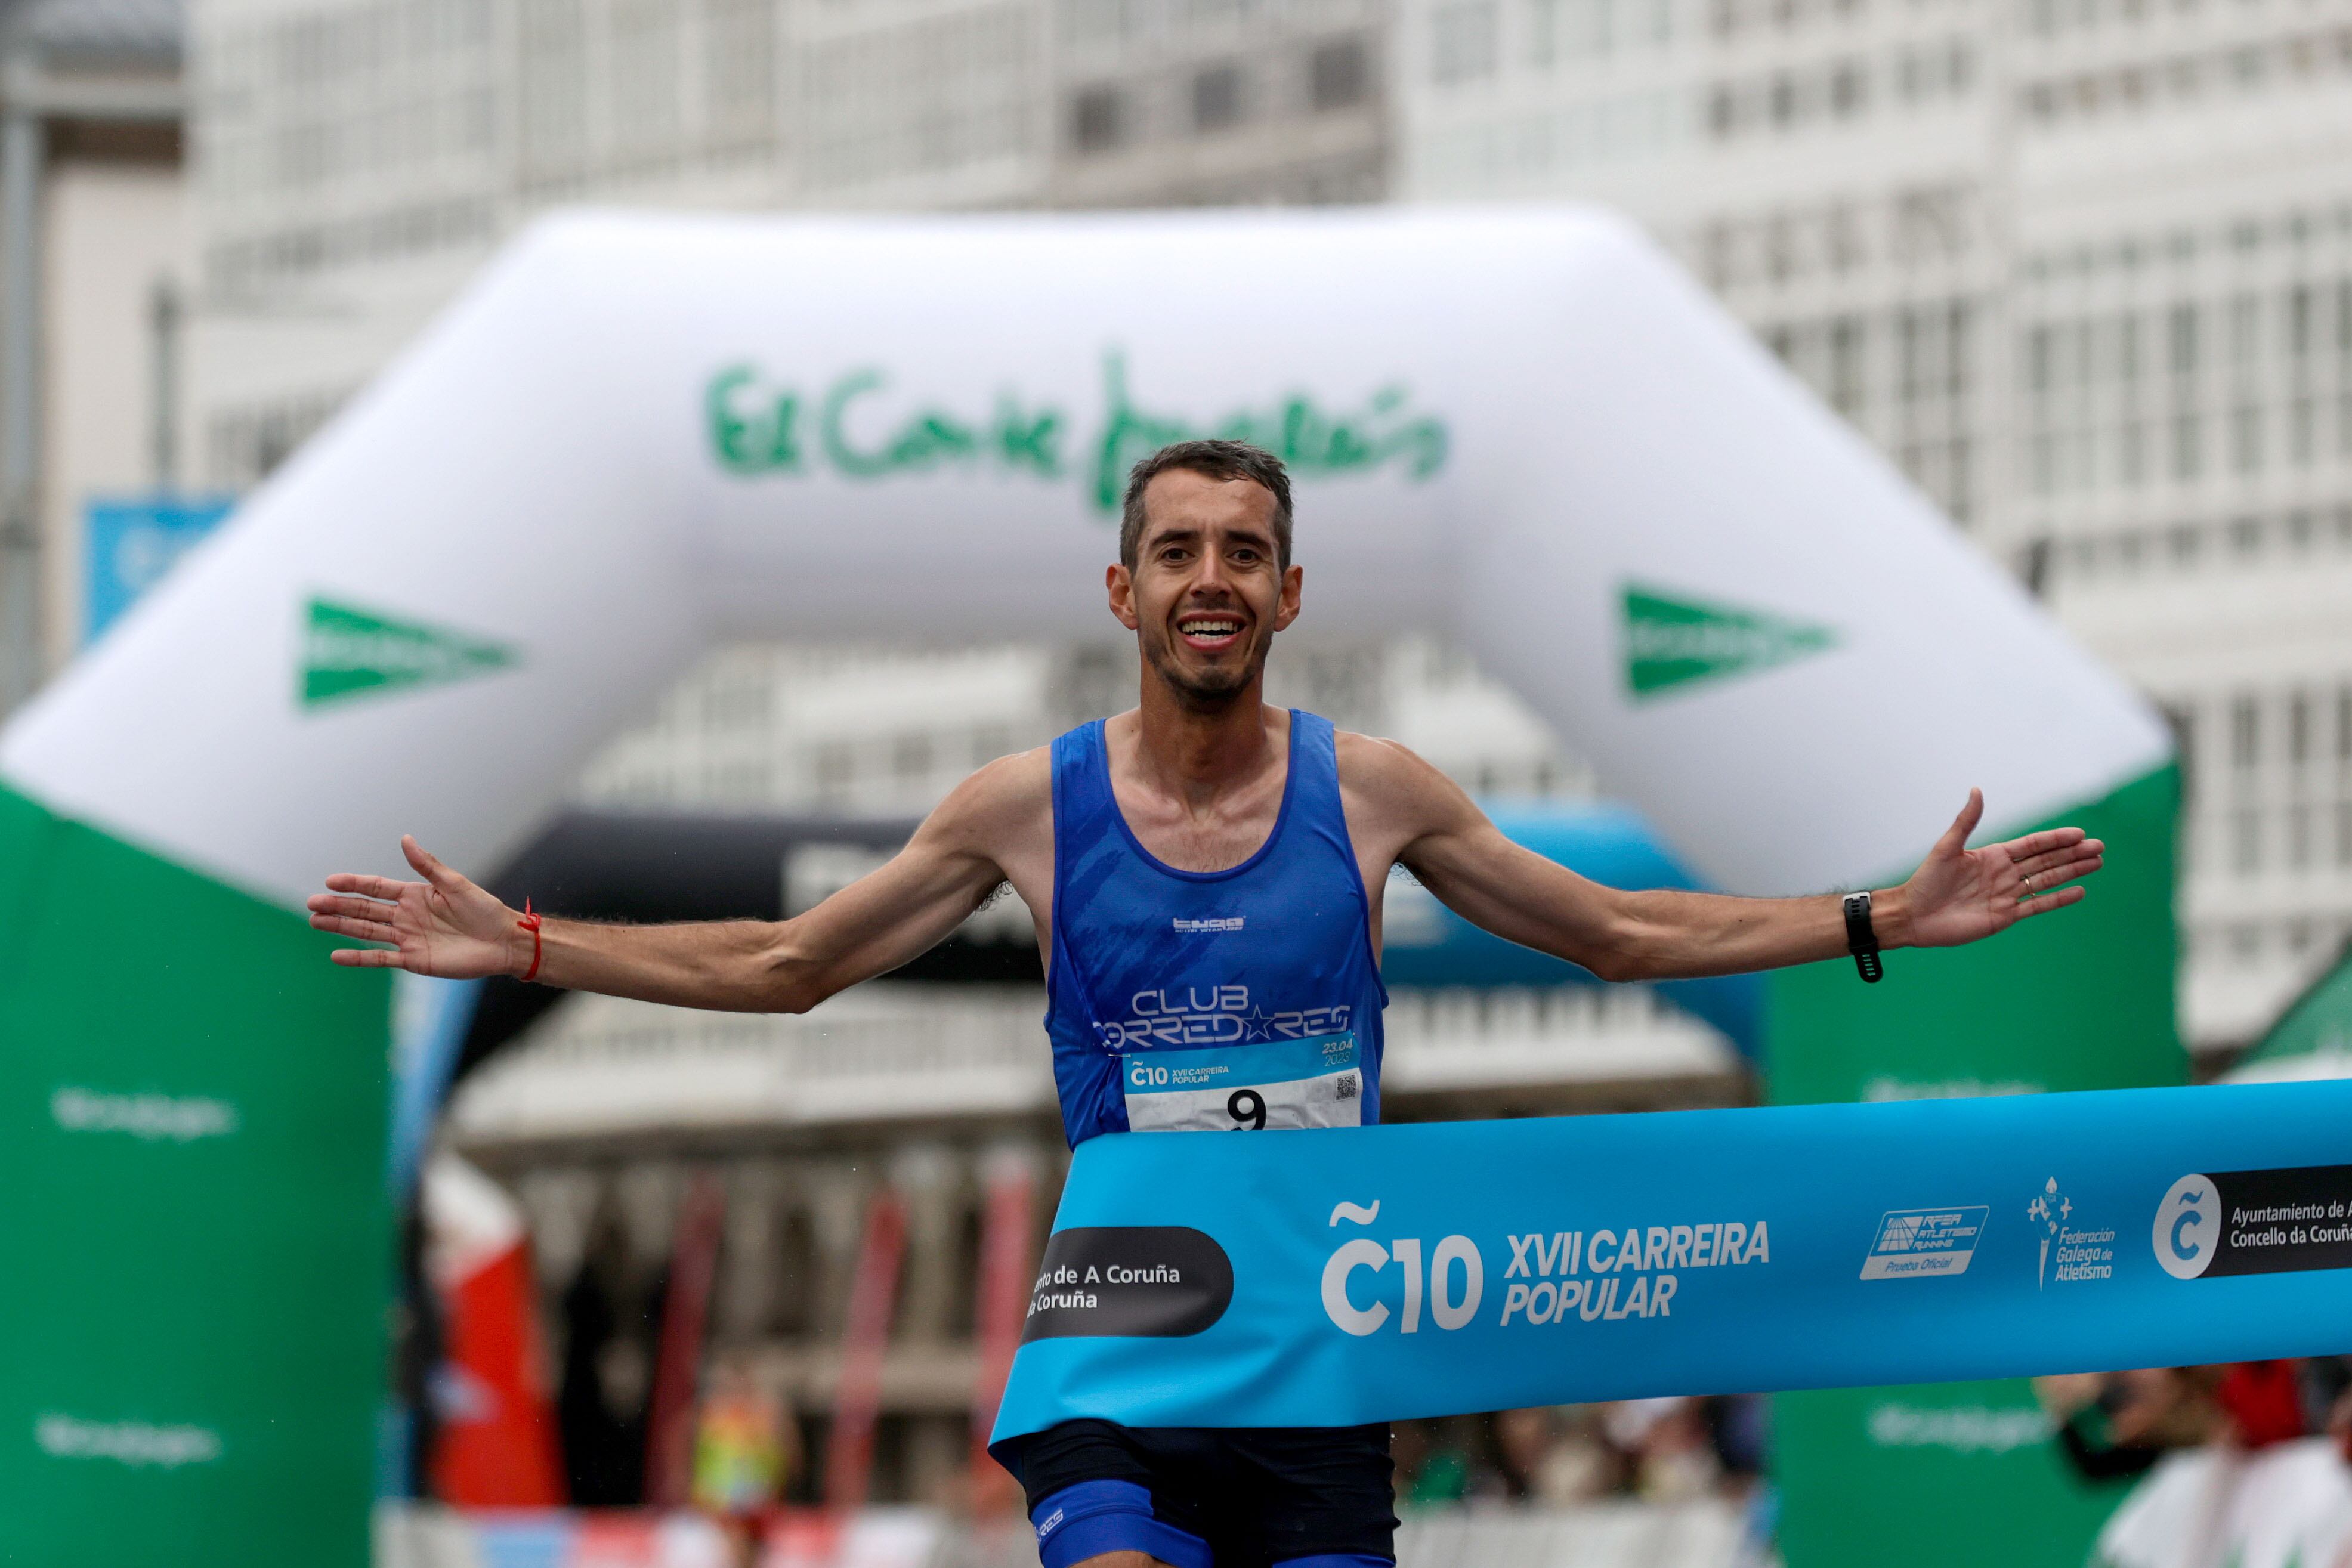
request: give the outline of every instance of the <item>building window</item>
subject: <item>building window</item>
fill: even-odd
[[[2196,307],[2190,303],[2172,307],[2168,319],[2170,368],[2175,376],[2184,379],[2192,378],[2198,370],[2198,322]]]
[[[1124,97],[1116,88],[1103,87],[1082,90],[1072,99],[1070,114],[1070,134],[1073,146],[1080,152],[1103,152],[1116,148],[1125,140],[1127,131]]]
[[[853,750],[845,742],[825,742],[816,749],[814,763],[815,782],[820,795],[829,799],[841,796],[847,791],[855,776],[855,761]]]
[[[727,146],[760,145],[772,139],[774,120],[775,7],[767,0],[715,0],[706,16],[705,40],[709,119],[713,141]]]
[[[2197,736],[2196,714],[2192,708],[2168,706],[2162,711],[2172,733],[2176,753],[2179,793],[2184,808],[2194,803],[2198,780],[2196,747]]]
[[[1319,46],[1311,55],[1309,66],[1310,99],[1313,109],[1318,112],[1351,108],[1365,101],[1370,94],[1369,54],[1362,39],[1351,38]]]
[[[2259,472],[2262,465],[2261,413],[2258,407],[2251,403],[2242,403],[2231,411],[2231,423],[2232,459],[2235,471],[2245,476]]]
[[[2233,767],[2242,772],[2252,770],[2259,762],[2260,746],[2259,707],[2256,699],[2251,696],[2240,696],[2232,702],[2231,712],[2231,755]]]
[[[1242,119],[1242,79],[1238,66],[1222,65],[1199,71],[1193,78],[1192,94],[1193,127],[1199,132],[1212,132],[1235,126]]]
[[[1831,102],[1833,112],[1839,118],[1848,118],[1860,111],[1864,104],[1866,78],[1863,66],[1859,62],[1848,61],[1836,68],[1832,78]]]
[[[2234,813],[2232,862],[2234,871],[2241,875],[2250,875],[2259,872],[2261,858],[2261,815],[2257,810],[2242,809]]]
[[[1543,68],[1552,66],[1560,56],[1559,16],[1560,0],[1529,0],[1527,14],[1527,61],[1531,68]]]
[[[1497,66],[1497,30],[1495,0],[1460,0],[1440,6],[1432,13],[1432,75],[1437,85],[1452,85],[1492,77]]]
[[[2196,479],[2201,471],[2201,443],[2202,423],[2194,413],[2182,412],[2176,414],[2172,422],[2172,470],[2175,480],[2189,481]]]
[[[1865,324],[1860,317],[1839,318],[1832,325],[1830,336],[1830,369],[1829,397],[1833,406],[1849,420],[1859,421],[1865,400],[1864,361]]]

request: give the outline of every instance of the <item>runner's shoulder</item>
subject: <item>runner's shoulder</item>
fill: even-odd
[[[1051,747],[1040,747],[998,758],[975,770],[953,789],[928,820],[924,830],[962,841],[1000,842],[1005,835],[1033,831],[1041,823],[1051,829]]]
[[[1460,796],[1460,791],[1442,771],[1399,741],[1340,730],[1335,736],[1336,762],[1341,790],[1352,810],[1415,820],[1444,813]]]
[[[1334,734],[1337,762],[1343,788],[1381,789],[1415,787],[1430,777],[1442,777],[1433,766],[1398,740],[1338,729]]]

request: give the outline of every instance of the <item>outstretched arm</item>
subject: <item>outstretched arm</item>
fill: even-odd
[[[1627,892],[1599,885],[1506,839],[1460,789],[1420,758],[1387,742],[1360,742],[1360,787],[1350,789],[1370,821],[1384,823],[1401,847],[1397,856],[1446,906],[1496,935],[1578,963],[1608,980],[1652,980],[1748,972],[1841,956],[1848,947],[1839,895],[1760,900],[1675,891]],[[1972,790],[1967,804],[1914,874],[1899,886],[1874,893],[1873,924],[1882,946],[1954,946],[1990,936],[2019,921],[2071,904],[2084,896],[2076,880],[2100,869],[2105,846],[2075,828],[2053,830],[1973,850],[1966,842],[1983,815],[1981,793]]]
[[[678,1006],[735,1011],[803,1011],[843,988],[907,963],[945,937],[1005,879],[1003,847],[1028,828],[1044,777],[1034,754],[992,763],[959,786],[890,862],[800,915],[780,922],[738,921],[637,926],[543,918],[538,936],[539,983]],[[526,974],[535,946],[518,912],[404,836],[402,850],[421,883],[351,873],[328,877],[328,892],[310,899],[310,924],[319,930],[385,946],[335,950],[333,960],[348,966],[394,967],[447,978]]]

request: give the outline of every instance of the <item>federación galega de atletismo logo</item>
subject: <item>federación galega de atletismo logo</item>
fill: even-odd
[[[1106,516],[1117,509],[1130,465],[1169,442],[1208,435],[1247,441],[1275,454],[1301,479],[1387,469],[1416,483],[1440,473],[1448,457],[1451,435],[1444,420],[1420,410],[1404,382],[1389,382],[1358,400],[1337,403],[1298,390],[1201,419],[1150,407],[1132,391],[1125,355],[1113,350],[1103,357],[1103,408],[1084,419],[1061,403],[1032,402],[1008,387],[987,408],[956,407],[910,392],[880,366],[856,367],[807,386],[745,361],[722,368],[705,385],[702,414],[713,457],[725,470],[745,477],[823,472],[866,483],[952,469],[984,469],[1050,481],[1082,479],[1091,504]]]
[[[2027,1218],[2038,1231],[2038,1288],[2046,1287],[2050,1254],[2053,1243],[2060,1235],[2073,1211],[2072,1200],[2060,1191],[2056,1179],[2053,1176],[2046,1180],[2043,1191],[2036,1195],[2027,1205]]]

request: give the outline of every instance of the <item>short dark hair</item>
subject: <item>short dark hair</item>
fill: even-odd
[[[1196,439],[1171,443],[1139,461],[1131,468],[1125,494],[1119,540],[1119,560],[1131,571],[1137,568],[1145,524],[1144,493],[1152,480],[1163,473],[1180,469],[1220,480],[1247,479],[1268,490],[1276,503],[1274,521],[1280,568],[1286,571],[1291,560],[1293,530],[1292,496],[1286,469],[1279,458],[1255,445],[1230,439]]]

